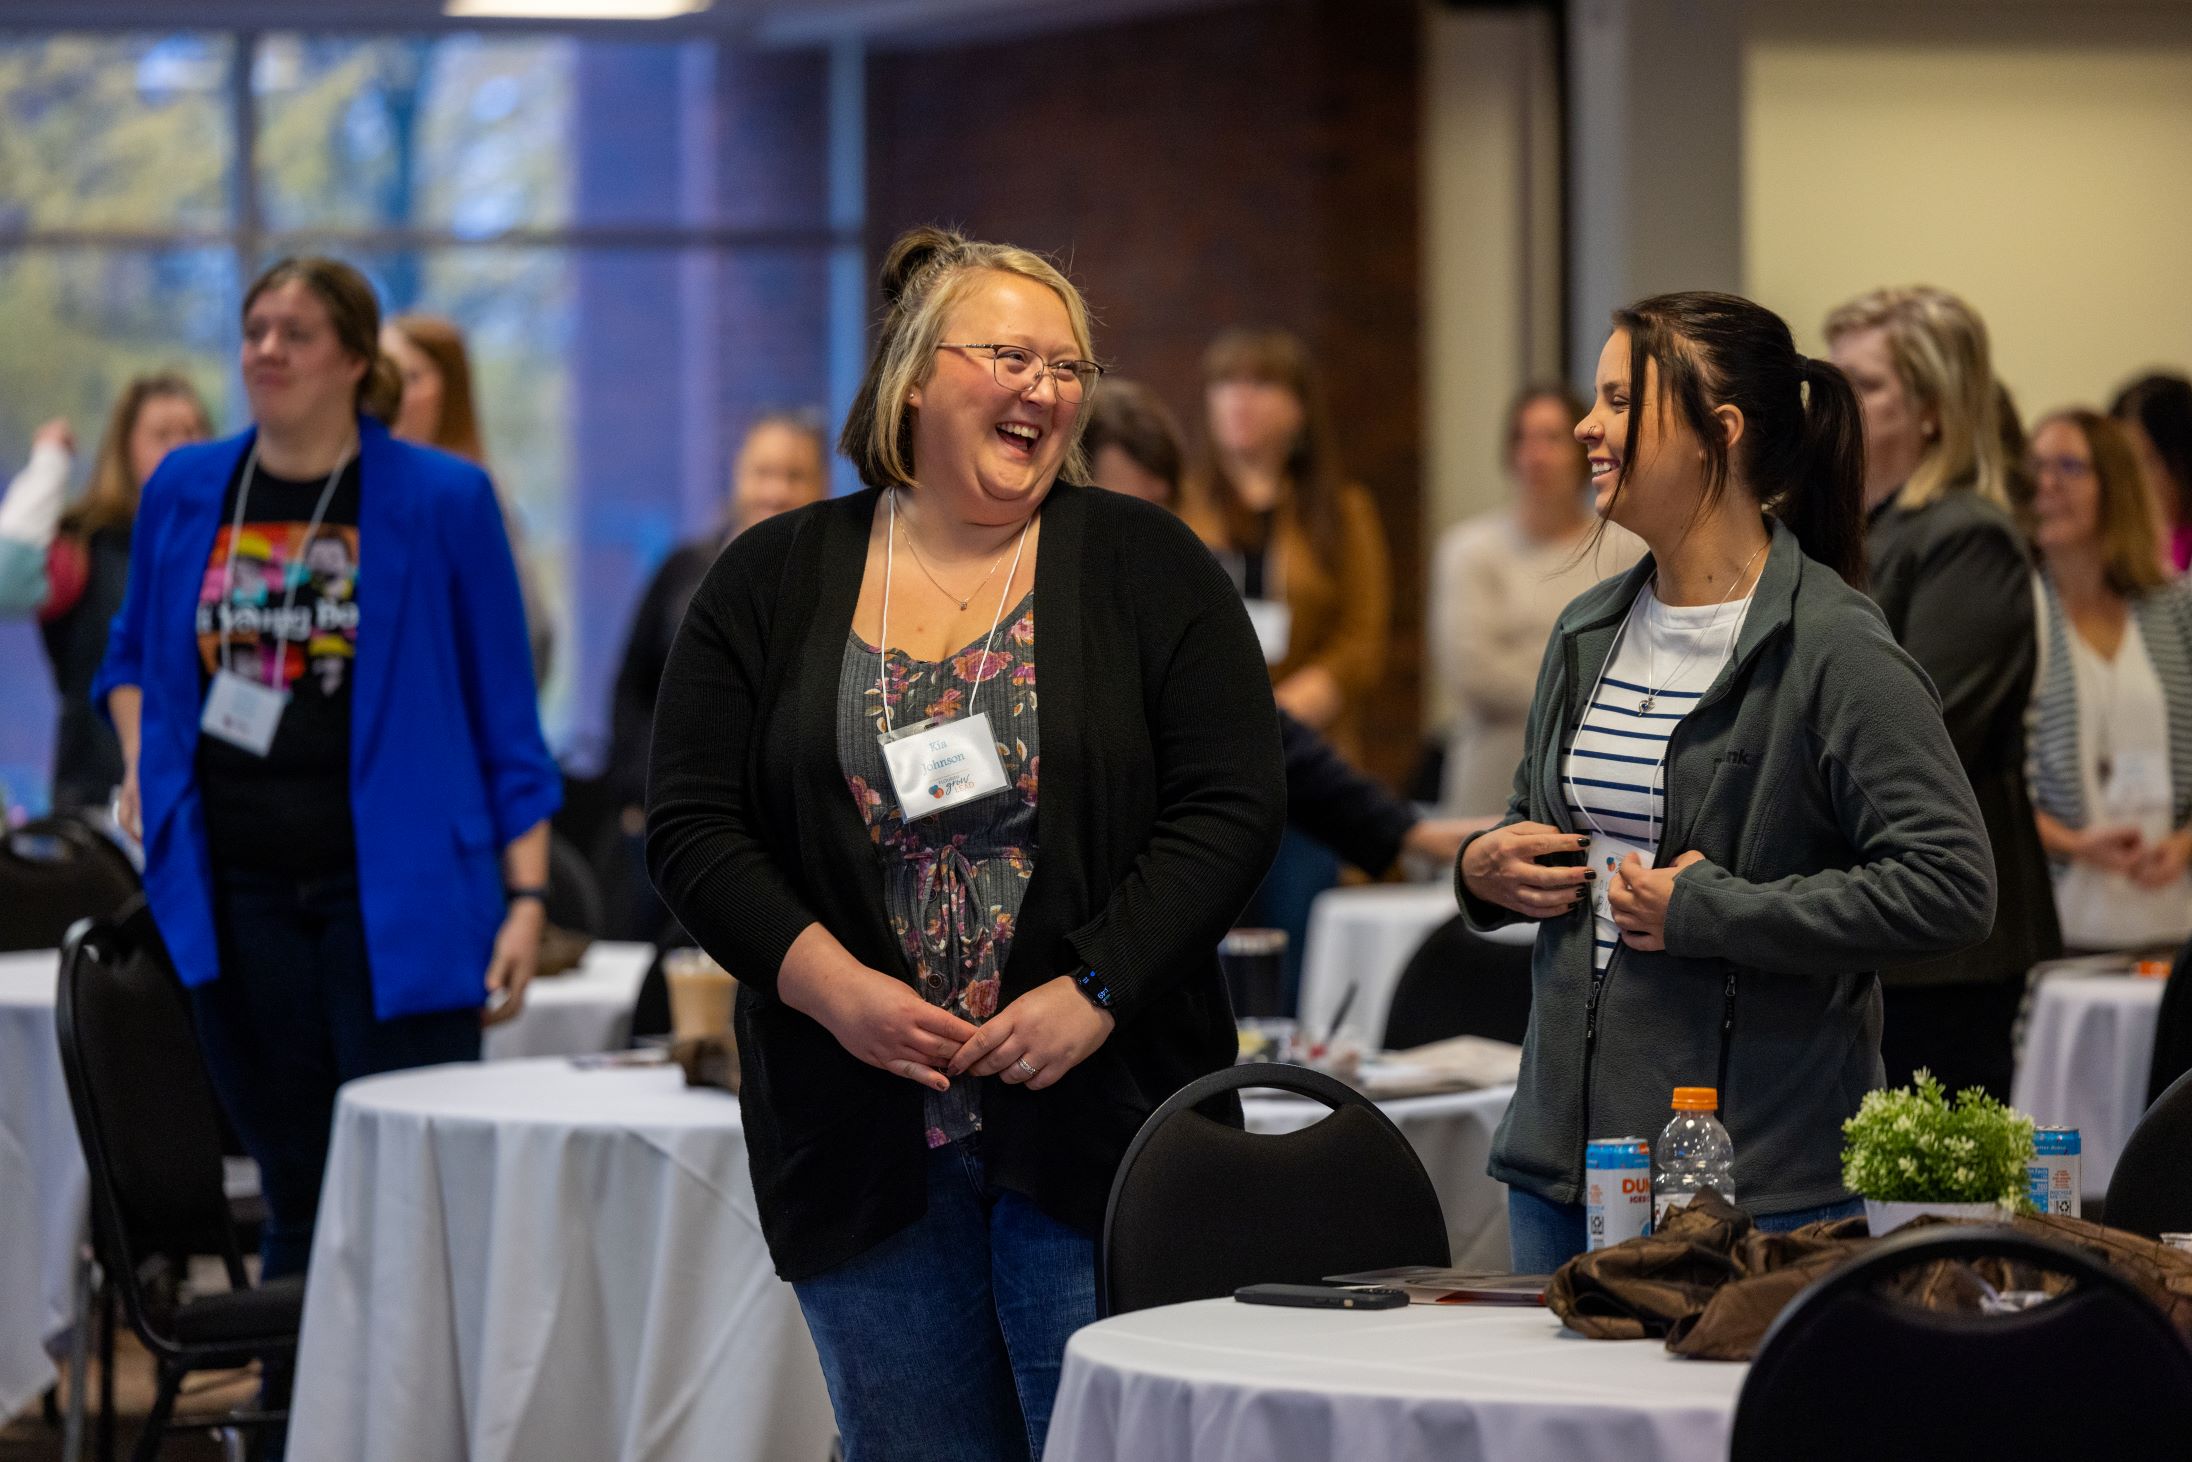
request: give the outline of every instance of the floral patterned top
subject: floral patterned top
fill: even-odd
[[[1039,752],[1032,589],[1008,615],[984,664],[984,635],[944,662],[920,661],[895,650],[884,656],[855,633],[849,634],[840,677],[837,745],[842,771],[879,855],[890,922],[924,999],[978,1025],[995,1013],[1018,914],[1034,866]],[[892,725],[986,713],[1009,786],[1002,792],[906,824],[896,803],[879,739],[885,728],[882,698],[887,692]],[[981,1130],[978,1078],[961,1076],[947,1093],[927,1092],[925,1125],[931,1149]]]

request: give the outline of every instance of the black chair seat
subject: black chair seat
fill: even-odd
[[[1394,989],[1383,1042],[1388,1050],[1403,1050],[1467,1034],[1521,1045],[1526,1034],[1532,1001],[1531,970],[1532,946],[1495,942],[1469,929],[1464,917],[1457,915],[1428,936],[1411,957]]]
[[[1111,1190],[1099,1260],[1098,1305],[1109,1314],[1222,1295],[1253,1282],[1315,1283],[1330,1274],[1406,1265],[1445,1265],[1451,1261],[1445,1219],[1435,1190],[1408,1140],[1372,1102],[1330,1078],[1295,1066],[1256,1065],[1231,1068],[1193,1082],[1158,1107],[1129,1146]],[[1331,1114],[1298,1132],[1254,1135],[1199,1109],[1209,1103],[1230,1117],[1232,1094],[1249,1087],[1273,1087],[1309,1097],[1333,1108]]]
[[[1933,1462],[1942,1458],[2116,1458],[2182,1456],[2192,1429],[2192,1350],[2160,1310],[2126,1280],[2083,1251],[2002,1228],[1921,1228],[1887,1238],[1815,1282],[1785,1308],[1763,1340],[1738,1398],[1729,1453],[1732,1462],[1830,1462],[1861,1456],[1871,1462]],[[2067,1276],[2075,1287],[2028,1310],[2000,1316],[1932,1313],[1893,1296],[1896,1276],[1933,1261],[1996,1258]]]
[[[2192,1073],[2186,1073],[2160,1094],[2133,1130],[2112,1173],[2104,1208],[2110,1226],[2157,1239],[2163,1232],[2192,1232],[2192,1141]]]
[[[174,1337],[183,1344],[194,1346],[271,1344],[293,1341],[299,1329],[305,1289],[304,1275],[293,1275],[269,1281],[254,1288],[211,1293],[192,1299],[172,1312],[171,1322]]]

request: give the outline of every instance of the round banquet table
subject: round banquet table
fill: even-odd
[[[656,951],[652,944],[597,941],[589,946],[579,966],[559,975],[535,979],[526,992],[525,1005],[516,1019],[487,1029],[483,1041],[483,1059],[498,1060],[605,1052],[622,1048],[629,1043],[632,1016],[640,985]]]
[[[76,1251],[86,1223],[89,1179],[80,1154],[57,1047],[54,1021],[58,951],[0,954],[0,1423],[36,1399],[55,1379],[47,1348],[71,1325]]]
[[[2042,1124],[2076,1126],[2081,1133],[2081,1185],[2085,1196],[2103,1196],[2124,1143],[2144,1113],[2164,980],[2117,973],[2094,973],[2090,962],[2066,961],[2038,968],[2022,1054],[2013,1083],[2012,1104]]]
[[[1480,1090],[1383,1100],[1379,1104],[1413,1146],[1441,1200],[1455,1267],[1491,1272],[1506,1271],[1510,1264],[1505,1186],[1486,1172],[1492,1138],[1511,1101],[1515,1087],[1504,1085]],[[1324,1117],[1328,1109],[1307,1099],[1252,1095],[1243,1102],[1245,1124],[1250,1131],[1273,1134],[1296,1130]]]
[[[1410,1462],[1717,1462],[1726,1455],[1734,1405],[1748,1367],[1671,1357],[1658,1342],[1597,1342],[1571,1334],[1541,1308],[1412,1306],[1394,1311],[1342,1312],[1243,1305],[1230,1300],[1209,1300],[1122,1315],[1080,1330],[1069,1342],[1045,1462],[1325,1462],[1363,1458]]]
[[[792,1289],[774,1277],[758,1226],[736,1100],[720,1092],[686,1090],[674,1068],[577,1071],[565,1060],[431,1068],[366,1079],[344,1088],[320,1211],[298,1368],[291,1454],[341,1462],[465,1455],[477,1462],[568,1457],[823,1462],[835,1433],[822,1380]],[[1512,1087],[1393,1100],[1383,1105],[1424,1159],[1446,1208],[1459,1259],[1506,1267],[1504,1188],[1483,1173],[1490,1138]],[[1287,1132],[1321,1118],[1324,1108],[1298,1099],[1258,1095],[1243,1105],[1254,1131]]]
[[[1417,885],[1378,885],[1332,889],[1318,896],[1312,905],[1305,943],[1298,1011],[1307,1029],[1326,1030],[1351,984],[1357,989],[1341,1029],[1372,1051],[1382,1046],[1393,995],[1408,962],[1429,935],[1460,912],[1450,881]],[[1520,921],[1484,936],[1500,943],[1527,944],[1535,940],[1536,924]]]
[[[835,1433],[819,1366],[791,1288],[775,1277],[760,1233],[736,1098],[717,1090],[688,1090],[675,1067],[579,1071],[561,1059],[428,1068],[352,1082],[341,1095],[314,1245],[294,1396],[290,1454],[323,1462],[469,1457],[474,1462],[540,1462],[557,1458],[825,1462]]]

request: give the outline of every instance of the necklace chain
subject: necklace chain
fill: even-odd
[[[1656,678],[1656,645],[1647,639],[1646,692],[1638,707],[1639,714],[1651,714],[1658,699],[1679,677],[1696,654],[1695,646],[1685,653],[1666,679],[1654,689],[1652,683]],[[1716,627],[1719,616],[1748,577],[1751,568],[1770,546],[1770,540],[1755,552],[1735,577],[1728,592],[1716,607],[1713,622]]]
[[[1008,551],[1001,551],[981,580],[964,597],[945,586],[926,562],[914,540],[910,527],[901,530],[918,565],[932,584],[948,598],[952,599],[963,613],[968,608],[972,600],[993,577],[997,569],[1003,563]]]

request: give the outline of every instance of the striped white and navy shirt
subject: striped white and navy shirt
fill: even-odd
[[[1581,832],[1615,837],[1655,855],[1665,813],[1663,765],[1669,736],[1713,683],[1739,635],[1750,597],[1723,605],[1671,607],[1661,603],[1648,582],[1637,597],[1563,764],[1563,789],[1574,826]],[[1619,932],[1609,917],[1596,920],[1594,968],[1603,971],[1618,944]],[[1602,869],[1591,897],[1598,899],[1609,875]]]

